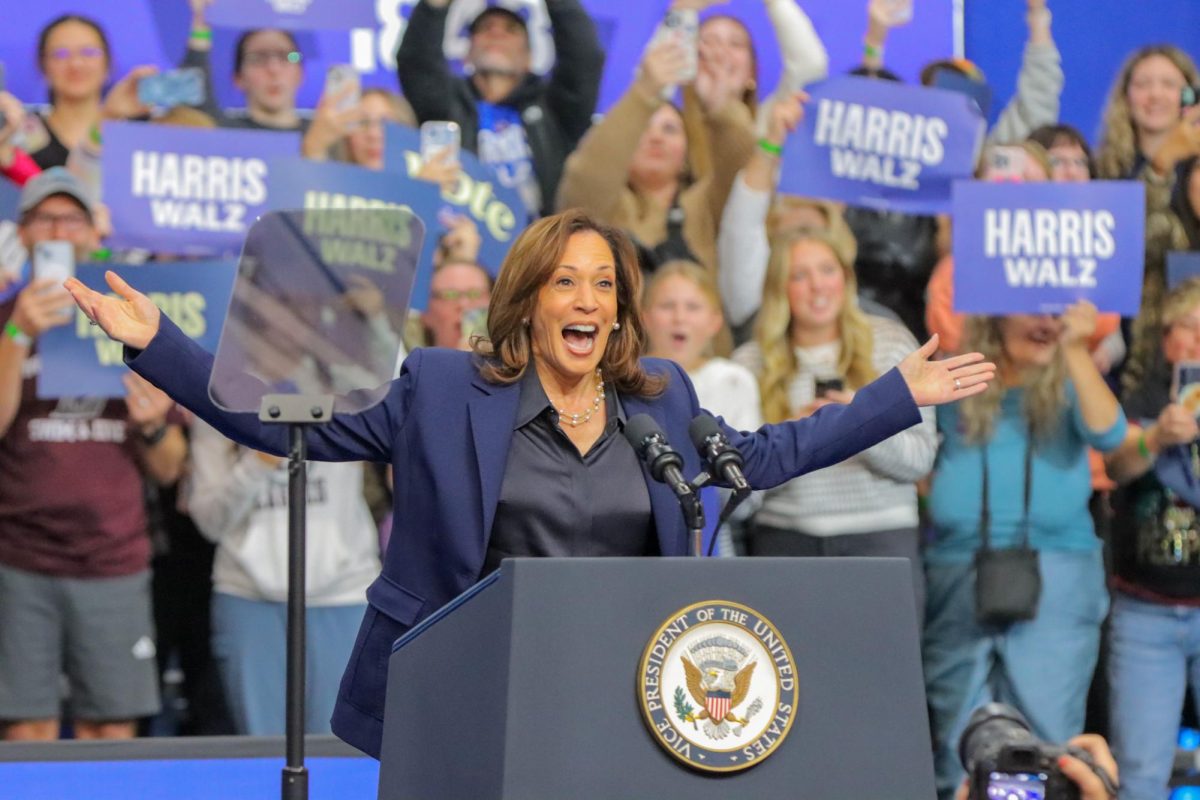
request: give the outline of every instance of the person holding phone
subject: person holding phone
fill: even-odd
[[[169,397],[130,373],[126,380],[127,398],[37,398],[38,337],[52,327],[76,323],[70,295],[61,290],[63,269],[43,266],[36,255],[44,244],[66,252],[65,268],[86,257],[98,244],[92,199],[74,175],[59,167],[45,171],[25,184],[19,199],[20,236],[35,258],[32,279],[13,299],[0,305],[0,578],[0,736],[7,740],[55,739],[59,732],[59,675],[65,670],[70,685],[76,738],[126,738],[135,735],[137,719],[159,711],[155,639],[150,606],[150,543],[143,500],[143,476],[165,484],[177,480],[187,451]]]
[[[593,126],[566,163],[557,201],[559,209],[581,208],[629,232],[642,248],[642,268],[649,273],[659,264],[674,259],[694,260],[716,273],[716,233],[734,177],[755,151],[754,127],[748,108],[738,100],[742,88],[730,72],[716,71],[692,82],[704,105],[709,140],[720,157],[709,175],[700,178],[691,172],[689,142],[681,110],[664,99],[664,89],[680,83],[688,68],[689,54],[675,37],[663,37],[651,42],[644,53],[638,77],[599,123]]]
[[[451,15],[450,0],[422,0],[414,6],[397,53],[399,81],[420,122],[449,120],[458,124],[462,135],[461,146],[495,169],[501,183],[518,191],[532,217],[552,212],[564,162],[589,127],[598,97],[604,58],[593,21],[578,0],[547,0],[546,6],[553,34],[556,63],[545,79],[531,72],[532,51],[527,23],[521,15],[500,5],[487,6],[468,24],[469,48],[466,59],[467,77],[460,78],[453,73],[442,50],[447,20]]]
[[[1112,551],[1113,555],[1113,595],[1107,667],[1111,739],[1121,770],[1123,799],[1159,800],[1167,795],[1186,688],[1200,699],[1200,513],[1200,461],[1195,397],[1200,389],[1200,278],[1191,278],[1170,291],[1163,304],[1162,366],[1124,393],[1124,406],[1131,423],[1123,444],[1107,458],[1109,473],[1121,486],[1113,495]]]
[[[238,37],[235,47],[233,78],[234,85],[245,97],[245,115],[227,113],[217,105],[211,67],[212,31],[207,22],[206,10],[213,0],[188,0],[192,15],[192,23],[182,67],[200,69],[203,76],[204,102],[198,107],[224,127],[268,130],[307,131],[308,121],[297,113],[296,96],[304,79],[303,55],[292,32],[279,29],[255,29],[243,31]]]
[[[811,416],[821,408],[853,402],[856,392],[901,361],[917,342],[900,322],[864,313],[858,306],[852,238],[835,238],[824,232],[799,230],[776,238],[772,245],[754,341],[739,348],[732,357],[758,377],[764,421],[774,423]],[[792,480],[763,493],[762,507],[755,515],[747,535],[747,551],[754,556],[882,556],[908,558],[911,565],[914,593],[919,611],[923,606],[924,591],[919,542],[916,483],[932,469],[937,446],[933,414],[923,410],[920,423],[836,465]]]

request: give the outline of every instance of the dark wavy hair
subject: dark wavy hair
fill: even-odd
[[[294,51],[301,52],[298,43],[294,35],[289,31],[281,29],[263,28],[246,30],[238,37],[235,47],[234,74],[237,75],[241,73],[246,53],[246,49],[248,41],[251,37],[259,33],[270,30],[277,32],[285,36],[289,41]]]
[[[106,32],[98,22],[88,17],[76,14],[63,14],[53,19],[44,25],[39,34],[37,46],[37,61],[39,70],[45,75],[45,59],[47,55],[46,50],[49,38],[56,28],[68,23],[77,23],[85,26],[92,30],[99,38],[104,55],[106,69],[110,68],[112,63],[111,48]],[[49,102],[53,105],[55,100],[52,88],[49,92]]]
[[[649,374],[639,362],[646,340],[638,302],[642,294],[642,279],[633,245],[624,233],[593,218],[580,209],[572,209],[535,221],[519,235],[503,262],[492,292],[488,310],[488,336],[474,338],[472,347],[480,362],[480,373],[492,383],[510,384],[520,380],[533,357],[530,329],[525,321],[534,315],[539,292],[553,276],[572,235],[593,231],[604,239],[612,252],[616,274],[618,330],[611,332],[600,363],[605,379],[617,392],[645,397],[659,395],[667,385],[665,376]]]

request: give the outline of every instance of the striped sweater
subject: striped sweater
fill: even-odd
[[[915,482],[931,471],[937,448],[935,418],[930,409],[922,409],[922,422],[837,465],[804,475],[764,493],[755,521],[760,524],[821,536],[862,533],[916,527],[918,518]],[[815,378],[835,374],[841,342],[796,349],[798,369],[789,386],[789,403],[796,411],[813,402]],[[905,326],[882,317],[867,315],[874,333],[873,363],[878,374],[886,373],[918,346]],[[762,354],[756,342],[740,347],[732,357],[757,375],[762,371]]]

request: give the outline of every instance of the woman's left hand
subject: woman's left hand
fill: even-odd
[[[995,377],[995,364],[983,361],[984,357],[981,353],[969,353],[938,361],[929,360],[937,350],[939,338],[935,333],[923,346],[906,357],[897,366],[917,406],[938,405],[956,401],[981,393],[987,388],[987,382]]]

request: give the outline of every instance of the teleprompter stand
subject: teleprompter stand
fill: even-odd
[[[328,422],[333,416],[334,395],[307,396],[303,395],[271,394],[263,397],[259,417],[263,423],[287,425],[288,429],[288,592],[287,599],[285,765],[282,772],[281,797],[285,800],[308,800],[308,772],[304,762],[306,659],[306,550],[307,458],[306,427]]]

